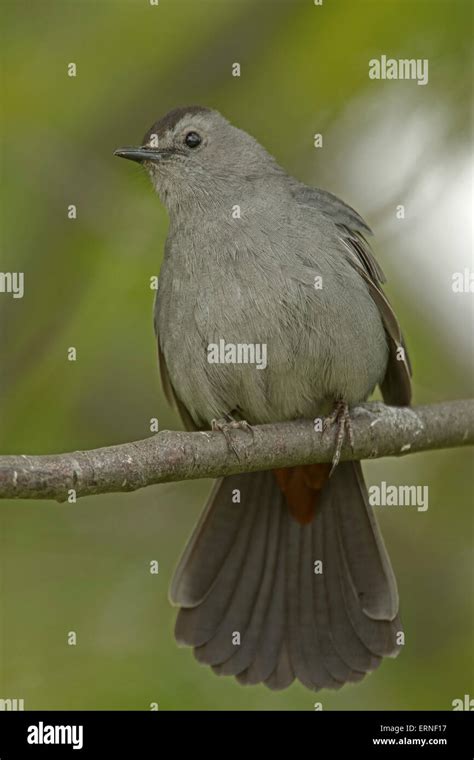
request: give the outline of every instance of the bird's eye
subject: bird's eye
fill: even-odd
[[[196,148],[202,141],[202,139],[198,133],[194,131],[190,131],[192,132],[187,133],[184,141],[186,145],[190,148]]]

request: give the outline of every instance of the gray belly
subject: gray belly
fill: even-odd
[[[286,420],[302,417],[312,418],[326,412],[335,399],[342,398],[350,404],[365,400],[385,374],[388,352],[384,330],[379,313],[363,281],[348,264],[344,278],[330,270],[324,276],[325,287],[318,291],[312,286],[313,274],[293,277],[291,270],[275,271],[271,277],[263,276],[260,268],[247,261],[245,267],[236,268],[235,264],[201,276],[195,271],[178,277],[167,261],[162,268],[155,307],[155,320],[160,344],[174,390],[197,424],[209,426],[210,420],[236,410],[242,418],[253,424]]]

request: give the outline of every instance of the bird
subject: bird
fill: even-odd
[[[368,399],[378,385],[386,404],[404,406],[411,403],[411,366],[400,326],[382,287],[386,277],[367,242],[372,230],[355,210],[330,192],[307,185],[292,177],[254,137],[237,127],[215,109],[202,106],[178,106],[153,124],[138,147],[119,148],[114,155],[141,163],[169,216],[169,226],[154,307],[154,322],[163,390],[188,430],[220,430],[232,445],[233,429],[241,427],[251,434],[255,425],[305,418],[324,421],[321,436],[335,429],[334,462],[231,475],[217,480],[178,564],[170,586],[170,602],[178,608],[175,636],[179,645],[192,647],[197,661],[210,666],[216,674],[234,676],[241,685],[263,684],[273,690],[285,689],[296,680],[311,690],[339,689],[375,670],[385,657],[397,657],[403,642],[397,582],[368,496],[360,461],[340,461],[341,445],[351,434],[351,408]],[[210,361],[210,346],[225,345],[221,360]],[[265,367],[253,360],[257,347],[265,347]]]

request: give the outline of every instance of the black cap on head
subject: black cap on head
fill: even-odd
[[[159,120],[148,130],[143,139],[143,145],[145,145],[149,142],[152,135],[157,135],[159,140],[168,130],[173,129],[176,125],[184,116],[189,115],[191,116],[198,113],[209,113],[211,109],[201,106],[193,105],[195,106],[180,107],[176,108],[169,112]]]

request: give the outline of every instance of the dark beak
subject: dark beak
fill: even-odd
[[[151,148],[137,147],[126,147],[124,148],[120,148],[114,151],[114,155],[120,157],[141,163],[144,161],[160,161],[165,157],[170,155],[171,151],[167,150],[160,150]]]

